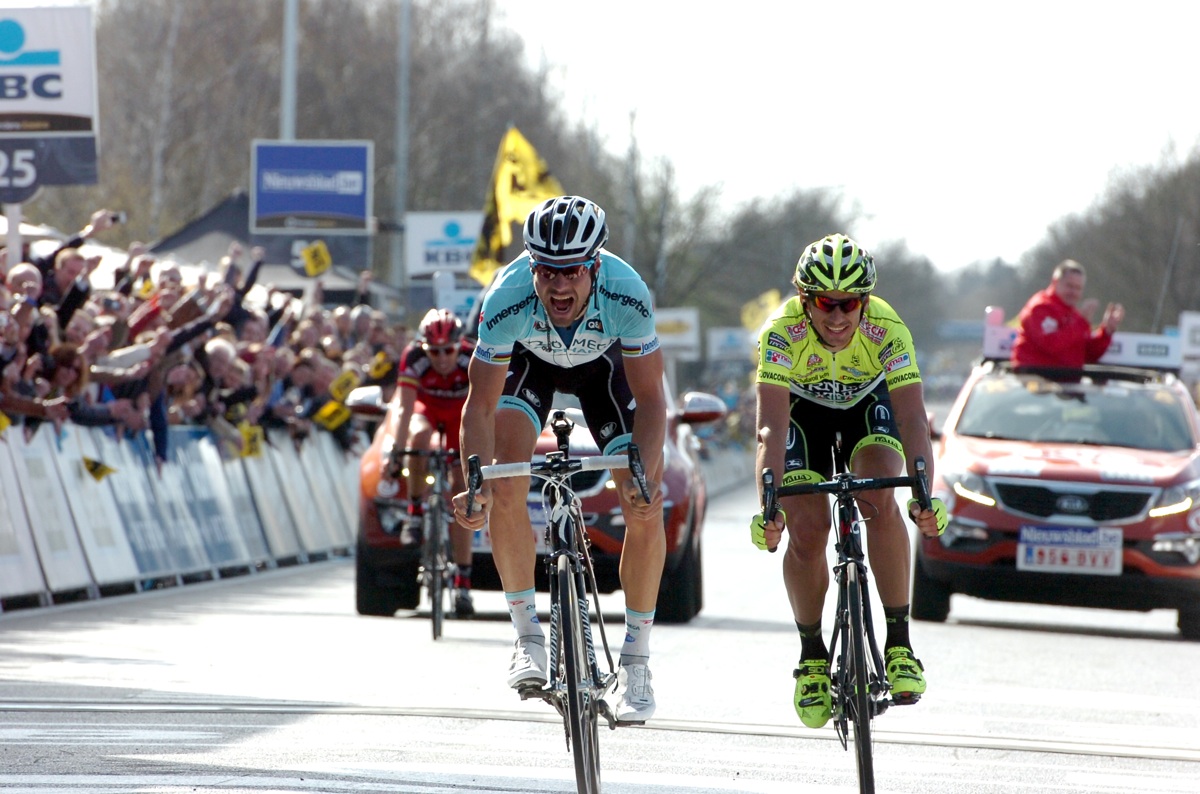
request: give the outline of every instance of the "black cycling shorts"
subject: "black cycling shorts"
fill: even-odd
[[[574,395],[578,398],[585,421],[602,455],[617,454],[626,450],[631,439],[634,413],[634,400],[626,379],[620,345],[615,343],[597,358],[570,368],[559,367],[536,356],[518,342],[514,348],[504,389],[498,408],[511,408],[522,411],[540,433],[551,412],[554,392]]]
[[[881,380],[873,390],[855,405],[847,408],[833,408],[792,396],[785,457],[785,475],[782,485],[820,480],[810,474],[801,476],[801,472],[814,472],[827,480],[833,473],[833,448],[836,433],[841,432],[841,447],[846,461],[853,457],[853,452],[861,446],[881,444],[903,452],[886,382]]]

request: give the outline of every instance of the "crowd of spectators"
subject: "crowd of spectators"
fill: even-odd
[[[380,384],[388,398],[396,380],[398,357],[408,341],[408,330],[369,305],[370,272],[364,270],[353,305],[324,308],[319,283],[306,300],[264,284],[256,288],[263,252],[232,245],[218,268],[187,284],[178,263],[157,260],[140,242],[130,245],[126,261],[101,288],[92,281],[101,257],[85,257],[80,249],[86,241],[111,228],[118,218],[105,208],[93,213],[87,226],[47,255],[37,256],[26,246],[17,264],[0,248],[0,260],[5,270],[0,297],[0,426],[21,426],[28,439],[41,424],[111,425],[118,433],[149,433],[159,467],[169,459],[168,428],[171,424],[208,425],[228,456],[245,455],[262,429],[283,428],[297,444],[317,430],[331,431],[347,450],[353,445],[348,411],[337,409],[350,385]]]

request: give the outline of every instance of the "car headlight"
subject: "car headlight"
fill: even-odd
[[[1181,532],[1156,535],[1152,547],[1152,551],[1158,553],[1176,553],[1182,556],[1191,566],[1200,562],[1200,534]]]
[[[1149,516],[1154,518],[1185,512],[1200,503],[1200,480],[1194,480],[1189,482],[1164,489],[1154,506],[1149,512]]]
[[[947,548],[964,543],[986,543],[989,539],[989,532],[987,526],[982,522],[951,516],[944,532],[938,538],[942,545]]]
[[[955,498],[962,498],[989,507],[996,506],[997,500],[986,483],[980,475],[967,471],[961,472],[941,473],[948,488],[953,494]],[[953,510],[952,502],[947,502],[947,510]]]
[[[403,529],[408,519],[407,504],[383,503],[377,501],[376,506],[380,527],[384,533],[391,535]]]

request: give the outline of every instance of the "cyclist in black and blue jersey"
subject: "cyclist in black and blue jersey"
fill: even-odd
[[[759,332],[757,377],[758,470],[782,471],[781,486],[826,481],[833,472],[833,434],[840,432],[851,470],[860,477],[892,477],[915,473],[915,459],[923,457],[933,478],[929,427],[912,337],[895,310],[873,293],[877,272],[871,255],[846,235],[834,234],[810,244],[799,259],[793,280],[796,293],[772,313]],[[822,727],[832,715],[828,651],[821,627],[823,605],[830,578],[826,551],[830,526],[828,501],[823,494],[785,497],[773,522],[766,524],[761,513],[751,520],[751,539],[759,549],[776,548],[786,527],[789,539],[783,561],[783,577],[802,644],[793,702],[800,720],[808,727]],[[867,549],[887,624],[885,647],[886,671],[895,702],[914,702],[926,689],[922,663],[913,655],[909,633],[910,540],[892,490],[880,491],[872,498],[866,533]],[[911,499],[908,507],[921,533],[938,536],[946,526],[945,506],[935,497],[933,509],[921,511]]]
[[[663,385],[663,359],[656,334],[648,286],[630,265],[602,247],[609,236],[603,210],[592,201],[575,195],[546,200],[528,216],[523,231],[526,250],[503,270],[482,303],[476,348],[468,368],[469,388],[461,426],[461,460],[477,454],[484,464],[529,461],[548,417],[555,391],[577,395],[588,427],[603,455],[618,454],[636,442],[642,455],[651,498],[647,504],[627,470],[614,471],[626,528],[619,571],[626,602],[626,634],[618,668],[615,715],[621,721],[642,721],[653,715],[655,704],[648,663],[649,639],[666,551],[661,486],[667,403]],[[465,515],[466,494],[455,496],[456,517],[466,529],[480,529],[489,513],[493,554],[518,637],[507,677],[509,685],[517,689],[545,686],[547,675],[546,637],[537,617],[534,586],[536,547],[526,501],[529,477],[485,481],[475,500],[482,510]]]

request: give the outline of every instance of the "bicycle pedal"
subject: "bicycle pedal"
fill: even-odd
[[[547,693],[544,688],[545,684],[534,681],[530,681],[526,683],[519,684],[515,689],[521,700],[538,699],[543,700],[547,700]]]
[[[891,703],[897,706],[914,705],[921,699],[921,695],[914,693],[902,693],[900,694],[893,694],[891,698]]]

